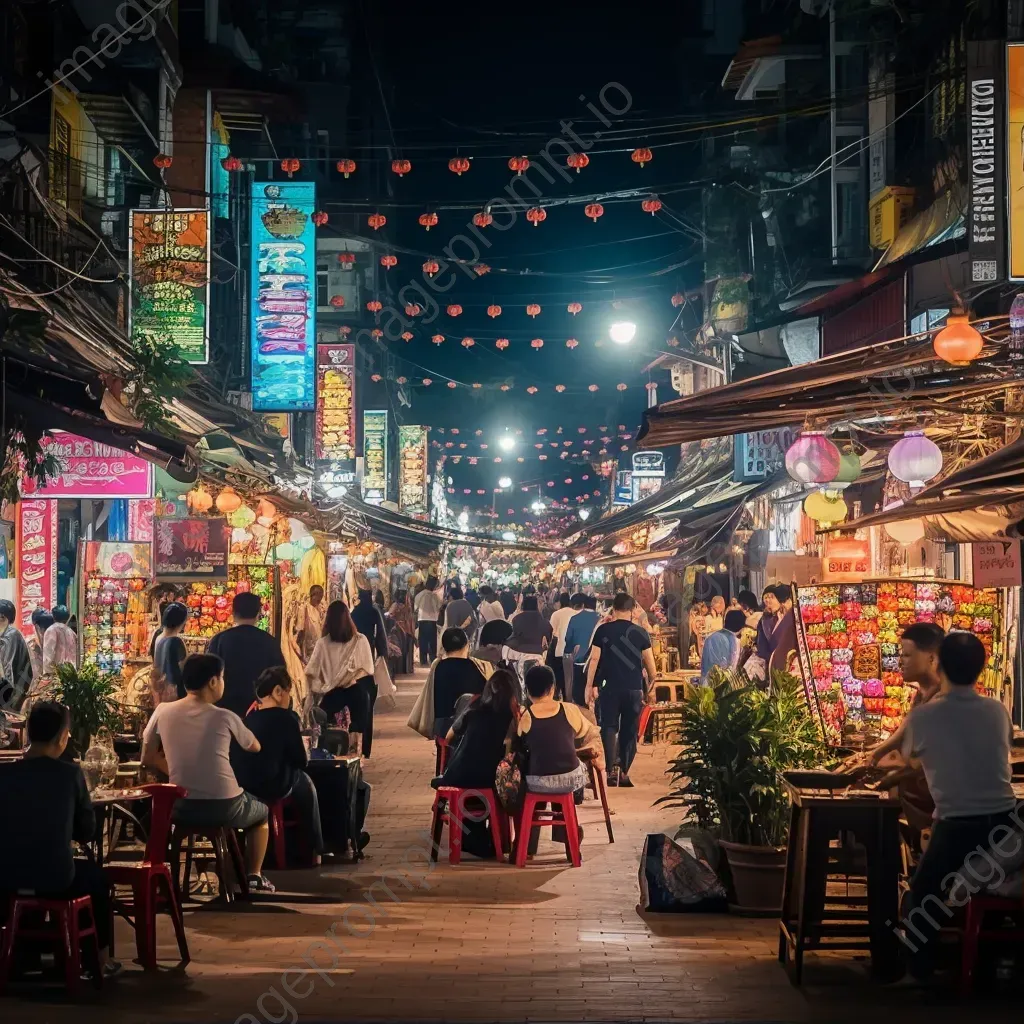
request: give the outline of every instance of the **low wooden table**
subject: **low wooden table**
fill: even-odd
[[[805,950],[870,950],[872,973],[883,981],[897,976],[901,968],[899,941],[894,929],[899,917],[900,833],[901,802],[888,794],[852,790],[832,792],[802,788],[785,782],[792,804],[778,954],[794,986],[801,983]],[[832,841],[851,833],[865,850],[865,873],[858,876],[849,862],[841,868],[832,860]],[[863,895],[841,895],[828,893],[829,876],[839,876],[848,883],[853,875],[867,894]],[[855,851],[846,848],[852,863]]]

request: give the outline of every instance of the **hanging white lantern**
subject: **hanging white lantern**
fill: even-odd
[[[907,432],[903,438],[894,445],[888,456],[888,467],[896,478],[915,487],[922,487],[941,472],[943,462],[941,450],[920,431]]]

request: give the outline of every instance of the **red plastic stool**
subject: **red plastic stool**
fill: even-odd
[[[586,761],[591,789],[596,799],[600,799],[602,805],[609,843],[614,843],[614,837],[606,789],[604,772],[592,761]]]
[[[645,743],[645,736],[649,721],[655,709],[653,704],[648,703],[643,706],[640,716],[638,726],[638,742],[641,744]]]
[[[435,775],[440,775],[443,773],[447,763],[449,752],[449,745],[446,739],[442,738],[435,738],[436,751],[435,764]]]
[[[1021,900],[992,896],[974,895],[967,904],[965,921],[962,936],[960,989],[963,996],[971,994],[980,941],[985,940],[1024,943],[1024,927],[1020,926],[1012,929],[984,929],[985,914],[1024,915],[1024,904]]]
[[[80,985],[82,965],[81,958],[82,940],[91,937],[93,954],[92,972],[96,988],[102,987],[102,971],[100,967],[98,942],[91,898],[87,896],[70,899],[49,899],[30,896],[15,896],[10,901],[8,919],[0,952],[0,994],[4,991],[8,982],[17,938],[43,940],[52,943],[58,964],[63,964],[66,987],[70,993],[77,993]],[[23,922],[23,915],[34,912],[43,914],[42,924],[27,926]]]
[[[289,808],[294,808],[294,802],[289,796],[268,804],[268,823],[270,835],[270,848],[273,854],[274,866],[280,870],[288,868],[286,850],[286,828],[296,828],[299,839],[300,863],[291,865],[295,867],[314,867],[313,855],[308,848],[303,824],[297,815],[286,816],[285,811]]]
[[[530,838],[533,827],[564,825],[566,832],[565,844],[567,857],[575,868],[581,866],[582,860],[574,796],[572,792],[559,794],[527,792],[516,827],[515,865],[520,868],[526,865]],[[538,803],[547,803],[551,805],[549,809],[537,809]]]
[[[431,860],[437,862],[444,825],[449,825],[449,864],[458,865],[461,860],[463,832],[463,819],[482,820],[466,813],[466,799],[473,798],[481,800],[486,806],[497,861],[502,861],[510,845],[510,830],[508,816],[500,806],[495,791],[452,787],[438,787],[433,807]]]
[[[195,854],[194,843],[196,837],[208,839],[212,847],[216,874],[220,882],[220,891],[224,902],[230,903],[236,900],[232,883],[232,872],[239,889],[238,899],[245,901],[250,900],[250,892],[242,854],[235,830],[230,827],[186,825],[175,823],[173,827],[170,856],[172,880],[179,906],[183,902],[179,868],[183,846],[185,857],[185,868],[184,877],[187,897],[192,865]]]

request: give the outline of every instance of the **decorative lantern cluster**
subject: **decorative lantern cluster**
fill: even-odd
[[[213,507],[214,501],[213,497],[200,480],[186,495],[186,504],[190,511],[206,514]]]

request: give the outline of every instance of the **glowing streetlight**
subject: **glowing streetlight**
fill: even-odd
[[[531,504],[531,509],[536,515],[544,511],[546,507],[545,502],[538,500]]]
[[[512,479],[508,476],[503,476],[499,478],[498,484],[501,489],[509,489],[512,485]]]
[[[508,452],[512,451],[515,447],[516,442],[514,436],[507,434],[500,438],[499,442],[499,446],[503,451]]]
[[[609,334],[612,341],[617,344],[624,345],[630,343],[636,335],[637,327],[635,323],[630,321],[619,321],[611,324],[609,330]]]
[[[463,527],[467,526],[469,521],[469,517],[468,512],[462,511],[458,516],[458,521],[459,525]]]

